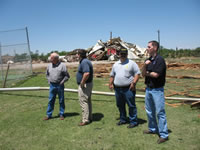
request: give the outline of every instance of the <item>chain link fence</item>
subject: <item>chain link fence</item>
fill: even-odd
[[[30,51],[29,39],[28,35],[28,31],[27,27],[22,29],[18,29],[6,31],[0,31],[0,86],[3,87],[11,87],[15,85],[18,81],[26,79],[28,76],[32,75],[32,63]]]

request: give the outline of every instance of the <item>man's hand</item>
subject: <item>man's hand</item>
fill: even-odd
[[[62,81],[61,80],[60,85],[63,85],[65,83]]]
[[[86,84],[81,82],[80,84],[81,88],[86,88]]]
[[[114,81],[114,77],[112,75],[110,78],[109,85],[109,89],[112,90],[114,89],[114,84],[113,86]]]
[[[114,87],[113,84],[109,84],[109,89],[112,90],[113,90]]]
[[[129,86],[129,90],[134,91],[136,91],[136,84],[135,83],[131,83],[130,88]]]
[[[150,60],[146,60],[145,63],[145,65],[147,65],[151,63],[151,61]]]
[[[85,72],[83,75],[83,76],[82,80],[80,84],[81,88],[86,88],[86,81],[88,80],[90,73],[89,72]]]
[[[146,60],[144,63],[143,67],[142,68],[142,75],[144,78],[147,74],[146,73],[146,69],[147,65],[151,64],[151,61],[150,60]]]

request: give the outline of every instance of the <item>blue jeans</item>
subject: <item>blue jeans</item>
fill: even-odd
[[[165,138],[169,137],[168,136],[167,119],[166,121],[165,106],[164,89],[163,87],[159,88],[146,88],[145,105],[145,107],[148,119],[148,127],[150,131],[154,132],[159,133],[160,137]],[[157,125],[157,121],[158,119],[158,123]]]
[[[60,108],[60,116],[63,116],[64,114],[65,109],[64,96],[64,85],[57,84],[53,83],[50,83],[49,95],[49,99],[47,111],[47,116],[50,117],[51,117],[54,109],[55,99],[56,101],[56,96],[58,93]]]
[[[129,116],[130,124],[138,125],[136,124],[138,124],[137,119],[137,110],[135,102],[135,92],[130,90],[128,89],[130,88],[123,88],[115,87],[116,104],[119,110],[120,114],[120,120],[121,122],[125,122],[127,121],[126,118],[126,108],[125,106],[126,102],[129,108]]]

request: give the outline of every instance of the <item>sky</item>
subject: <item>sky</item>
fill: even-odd
[[[71,51],[78,48],[88,48],[94,46],[99,39],[105,42],[109,40],[111,30],[113,37],[120,37],[123,41],[135,44],[141,47],[146,47],[149,40],[158,40],[158,29],[160,32],[160,42],[163,47],[168,48],[177,49],[185,48],[194,49],[200,46],[200,0],[0,0],[0,45],[23,43],[26,38],[25,34],[21,30],[10,32],[1,32],[6,30],[21,29],[27,27],[29,35],[30,47],[31,51],[35,52],[37,50],[41,53],[46,54],[53,50],[64,51]],[[6,34],[10,34],[11,39],[7,38]]]

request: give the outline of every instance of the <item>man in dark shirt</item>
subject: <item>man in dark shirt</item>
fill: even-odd
[[[59,62],[59,55],[56,53],[52,53],[50,56],[51,61],[52,63],[48,65],[46,72],[46,76],[50,85],[49,94],[49,99],[47,111],[47,117],[44,118],[44,120],[48,120],[52,117],[53,109],[54,111],[54,106],[56,98],[57,93],[58,94],[60,107],[60,119],[63,120],[64,120],[65,103],[64,102],[64,82],[66,82],[70,77],[65,64]]]
[[[158,54],[157,54],[159,47],[159,43],[156,41],[150,41],[148,44],[147,51],[150,55],[149,59],[146,60],[142,69],[142,74],[145,78],[146,89],[145,102],[145,107],[148,119],[148,129],[143,132],[145,134],[158,134],[159,138],[157,142],[159,144],[164,142],[168,140],[168,132],[166,116],[165,111],[165,106],[164,89],[166,73],[166,67],[165,60]],[[158,122],[157,124],[156,118],[157,117]]]
[[[78,52],[77,56],[79,59],[80,63],[78,67],[78,70],[76,76],[78,86],[79,85],[78,89],[80,105],[82,109],[82,120],[79,125],[79,126],[83,126],[88,124],[92,122],[92,107],[91,96],[93,85],[93,67],[91,61],[89,61],[86,57],[86,51],[83,49],[79,49]]]

